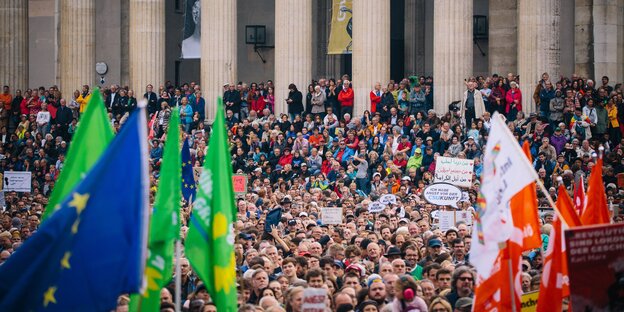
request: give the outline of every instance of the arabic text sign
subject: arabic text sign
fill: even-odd
[[[323,288],[315,288],[309,287],[304,290],[303,295],[303,300],[302,307],[301,311],[306,312],[322,312],[326,311],[327,290]]]
[[[472,187],[472,178],[474,166],[474,161],[469,159],[465,159],[437,156],[434,182],[437,183],[443,182],[444,183],[449,183],[461,187]]]
[[[327,208],[321,208],[322,218],[322,224],[326,225],[333,224],[331,225],[341,224],[342,222],[342,208],[329,207]]]
[[[31,192],[31,185],[32,181],[31,176],[31,172],[25,171],[5,171],[4,175],[3,188],[6,191],[27,192]]]
[[[446,183],[435,183],[424,189],[423,196],[426,201],[432,204],[438,205],[451,206],[457,209],[457,203],[461,199],[462,195],[461,190],[457,187],[453,185]]]
[[[624,272],[624,224],[608,224],[593,226],[586,226],[565,230],[565,238],[568,267],[569,285],[573,311],[607,311],[613,302],[610,294],[621,291],[622,272]]]

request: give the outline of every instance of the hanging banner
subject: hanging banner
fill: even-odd
[[[183,40],[181,44],[181,58],[186,59],[199,59],[201,56],[201,0],[187,0],[186,4],[184,20],[184,29]]]
[[[331,29],[328,46],[328,54],[352,54],[352,0],[332,0],[332,12]]]

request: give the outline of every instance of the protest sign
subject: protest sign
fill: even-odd
[[[368,211],[371,213],[375,213],[382,212],[386,207],[387,206],[377,201],[368,204]]]
[[[447,157],[443,157],[437,157],[436,164],[434,182],[437,183],[449,183],[456,186],[468,188],[472,186],[472,178],[474,166],[474,161],[469,159],[464,159]]]
[[[532,291],[534,292],[529,292],[522,295],[521,300],[521,312],[535,312],[537,309],[537,303],[539,296],[539,291]]]
[[[4,175],[3,188],[4,191],[29,192],[31,192],[31,185],[32,181],[31,176],[31,172],[27,171],[5,171]]]
[[[232,177],[233,190],[236,196],[238,196],[245,195],[247,191],[247,176],[243,174],[233,174]]]
[[[457,209],[457,202],[461,199],[462,195],[461,190],[457,187],[453,185],[446,183],[435,183],[428,186],[423,192],[423,196],[426,201],[432,204],[439,205],[447,206],[451,206]]]
[[[334,225],[341,224],[342,222],[342,208],[331,207],[327,207],[325,208],[321,208],[321,213],[322,215],[321,220],[322,224],[327,225]]]
[[[394,204],[396,204],[397,200],[395,195],[393,194],[386,194],[380,197],[379,202],[385,205]]]
[[[315,288],[309,287],[304,289],[303,296],[303,302],[301,308],[301,312],[323,312],[326,310],[326,306],[327,290],[324,288]]]
[[[624,307],[621,295],[624,291],[624,224],[608,224],[592,226],[584,226],[566,230],[565,233],[571,303],[573,311],[621,311]],[[569,282],[564,279],[564,283]]]
[[[443,231],[446,231],[452,227],[455,227],[458,222],[462,221],[466,223],[468,227],[472,226],[472,222],[473,222],[471,213],[467,211],[437,211],[435,218],[439,220],[438,224],[438,228]],[[433,218],[433,211],[432,216]]]

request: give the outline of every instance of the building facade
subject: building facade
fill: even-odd
[[[0,2],[0,45],[6,49],[0,56],[0,83],[10,85],[13,89],[58,85],[66,98],[83,84],[98,85],[121,84],[141,93],[147,83],[158,85],[170,80],[173,84],[194,81],[201,83],[208,105],[208,116],[212,116],[213,100],[226,82],[275,80],[277,98],[286,96],[288,83],[294,82],[302,90],[313,79],[351,74],[356,94],[355,113],[361,112],[369,106],[368,93],[375,81],[397,80],[412,75],[431,75],[435,78],[435,109],[442,113],[451,101],[459,99],[464,88],[463,79],[472,75],[519,73],[521,89],[530,90],[544,71],[553,77],[577,75],[598,79],[605,75],[618,82],[624,81],[624,0],[353,0],[353,55],[327,55],[327,48],[331,22],[332,0],[201,0],[201,59],[180,59],[185,15],[185,0],[7,0]],[[259,47],[246,43],[245,28],[249,25],[266,25],[266,43]],[[530,96],[525,96],[525,107],[533,107]],[[102,73],[102,63],[106,65],[108,71]]]

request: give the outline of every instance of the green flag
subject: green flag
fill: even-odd
[[[149,252],[145,269],[145,279],[147,283],[147,287],[142,294],[131,294],[130,311],[160,311],[160,290],[171,280],[173,267],[174,243],[180,232],[180,225],[179,220],[181,196],[181,160],[179,114],[177,109],[173,109],[171,115],[161,167],[155,203],[150,223],[150,233],[148,245]]]
[[[64,167],[52,191],[50,198],[41,220],[47,219],[57,208],[60,203],[82,179],[100,157],[114,137],[114,132],[100,93],[99,89],[95,88],[91,96],[85,111],[82,115],[66,156]]]
[[[234,239],[233,225],[235,214],[235,207],[232,180],[232,172],[231,159],[228,146],[222,98],[218,98],[216,117],[213,126],[203,171],[198,184],[197,197],[194,204],[185,245],[185,253],[192,267],[206,285],[208,291],[216,306],[218,311],[237,311],[237,299],[236,276],[235,268],[236,264],[233,247]]]

